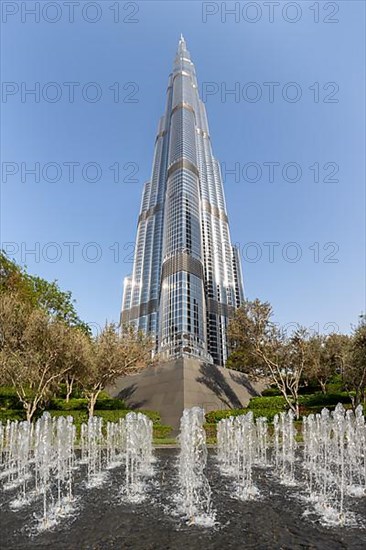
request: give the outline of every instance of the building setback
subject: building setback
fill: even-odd
[[[181,36],[168,86],[165,113],[159,122],[155,145],[151,179],[144,186],[138,222],[133,273],[125,279],[121,319],[121,323],[129,323],[154,336],[156,340],[156,351],[163,361],[187,356],[196,357],[208,364],[225,365],[228,353],[226,336],[228,321],[244,299],[240,260],[236,248],[232,246],[219,163],[213,156],[205,106],[199,96],[196,73],[184,40]]]

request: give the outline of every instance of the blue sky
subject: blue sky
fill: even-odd
[[[167,81],[180,33],[184,34],[196,67],[201,90],[213,89],[206,102],[214,154],[228,169],[239,168],[239,176],[225,174],[225,189],[233,242],[240,246],[247,297],[271,301],[278,323],[297,322],[324,332],[337,328],[347,332],[365,308],[364,65],[364,2],[298,2],[292,7],[283,2],[275,6],[272,23],[266,4],[242,2],[237,16],[225,14],[219,2],[105,2],[80,2],[75,8],[73,24],[63,1],[43,12],[44,2],[40,2],[39,22],[23,11],[20,2],[3,2],[2,45],[2,210],[1,241],[16,261],[27,265],[30,272],[59,281],[62,288],[72,290],[80,317],[96,326],[119,317],[123,279],[130,271],[142,185],[149,177],[158,118],[163,114]],[[23,94],[39,82],[40,98]],[[33,167],[39,162],[40,181],[25,170]],[[269,82],[275,82],[273,102],[269,100]],[[269,163],[274,163],[274,181],[269,181]],[[71,182],[69,162],[78,163]],[[71,85],[64,82],[74,82],[74,102],[68,96]],[[237,87],[240,97],[224,93]],[[119,165],[119,181],[113,181]],[[30,10],[36,2],[24,3]],[[93,103],[96,92],[102,97]],[[258,93],[258,102],[249,101]],[[236,3],[226,2],[227,10]],[[91,181],[97,173],[99,181]]]

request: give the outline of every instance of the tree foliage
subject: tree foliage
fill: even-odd
[[[365,401],[366,387],[366,321],[364,317],[352,336],[334,333],[328,335],[312,334],[304,328],[300,327],[293,334],[288,335],[272,321],[272,308],[269,303],[263,303],[257,300],[245,302],[230,322],[228,331],[229,345],[232,351],[228,361],[228,366],[240,370],[253,379],[263,379],[276,386],[285,399],[289,408],[299,417],[299,392],[302,386],[317,383],[325,395],[327,391],[327,385],[336,376],[340,377],[342,386],[348,391],[354,407]]]
[[[366,400],[366,318],[363,316],[358,326],[354,331],[346,364],[344,368],[344,378],[345,384],[350,393],[354,409],[361,403],[365,404]]]
[[[93,414],[96,399],[102,390],[119,376],[135,372],[143,368],[150,362],[153,347],[151,339],[131,327],[126,327],[121,330],[114,324],[108,324],[99,336],[92,337],[88,326],[80,320],[76,312],[70,293],[61,291],[56,282],[50,283],[38,277],[29,275],[1,252],[0,259],[1,282],[0,287],[0,373],[2,382],[13,386],[27,414],[27,419],[31,420],[36,411],[43,406],[56,391],[61,381],[66,383],[68,401],[75,383],[83,389],[89,403],[89,415]]]
[[[272,307],[268,302],[264,303],[256,300],[252,302],[246,301],[238,311],[235,317],[230,323],[228,332],[229,342],[235,353],[240,354],[244,359],[242,370],[254,379],[264,379],[276,385],[285,399],[290,409],[299,417],[299,401],[298,397],[301,380],[305,365],[308,334],[302,327],[289,338],[271,319],[272,315]]]
[[[65,323],[70,326],[78,327],[86,333],[91,334],[89,326],[81,320],[77,314],[72,296],[70,291],[62,291],[56,281],[50,282],[40,277],[28,274],[25,270],[9,259],[3,251],[0,251],[0,294],[12,294],[17,296],[19,300],[27,304],[32,308],[39,308],[49,315]]]
[[[340,374],[343,379],[345,368],[349,357],[351,338],[346,335],[334,333],[328,335],[315,334],[309,340],[307,358],[304,375],[308,382],[315,382],[319,384],[323,393],[326,394],[328,384],[334,375]]]
[[[70,367],[73,359],[69,357],[69,348],[73,330],[63,322],[51,317],[41,309],[34,309],[11,294],[2,293],[0,297],[0,370],[2,381],[13,386],[26,412],[27,419],[31,420],[38,407],[42,405],[50,395],[56,384]]]
[[[120,330],[115,324],[111,323],[106,325],[102,332],[92,341],[89,355],[88,368],[76,378],[81,385],[89,402],[88,410],[90,415],[93,415],[95,403],[101,391],[108,385],[112,385],[118,377],[137,372],[147,366],[151,361],[151,353],[153,349],[153,343],[151,339],[142,332],[138,332],[131,326],[127,326]]]

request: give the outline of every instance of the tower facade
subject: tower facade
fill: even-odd
[[[240,260],[237,249],[232,246],[219,163],[213,156],[205,106],[199,97],[196,73],[184,40],[181,35],[172,72],[169,77],[165,113],[159,122],[155,145],[151,179],[144,186],[137,230],[133,273],[125,278],[121,318],[121,323],[132,323],[139,329],[151,334],[156,339],[156,351],[163,360],[188,355],[218,365],[224,365],[228,355],[226,333],[229,320],[244,298]]]

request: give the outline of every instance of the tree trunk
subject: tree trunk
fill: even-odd
[[[297,420],[299,420],[300,416],[299,403],[297,397],[296,399],[295,405],[296,413],[295,411],[296,419]]]
[[[323,395],[326,395],[327,392],[326,387],[326,382],[325,382],[321,380],[319,380],[319,382]]]
[[[357,405],[357,397],[354,396],[349,393],[349,396],[351,400],[351,406],[354,413]]]
[[[66,398],[66,402],[68,403],[73,390],[74,377],[72,377],[71,380],[67,379],[66,380],[67,391]]]
[[[90,416],[91,418],[94,414],[94,410],[98,395],[99,395],[99,391],[96,393],[92,394],[89,400],[88,407],[89,418]]]
[[[29,422],[31,422],[36,408],[34,404],[35,403],[26,403],[28,404],[24,404],[24,406],[26,413],[26,420]]]
[[[293,403],[292,402],[290,398],[285,389],[283,389],[278,383],[277,385],[278,389],[279,389],[284,397],[287,404],[289,408],[295,415],[298,420],[299,414],[298,407],[299,407],[297,398],[295,398],[295,404]]]

